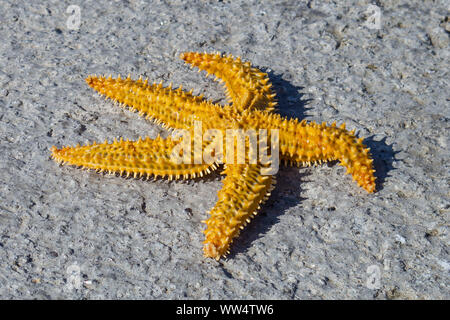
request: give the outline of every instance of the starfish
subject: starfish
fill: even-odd
[[[185,129],[192,133],[196,123],[201,122],[201,134],[212,128],[223,134],[230,129],[253,130],[278,130],[278,154],[285,164],[310,165],[338,159],[360,186],[370,193],[375,192],[375,180],[370,151],[362,142],[362,138],[357,139],[354,131],[347,131],[344,124],[338,127],[335,122],[329,125],[283,117],[275,112],[276,101],[268,75],[240,59],[229,55],[189,52],[181,54],[181,58],[190,65],[213,75],[224,84],[227,96],[227,104],[223,106],[206,100],[201,96],[194,96],[192,91],[183,91],[181,86],[177,89],[172,89],[172,85],[165,87],[160,83],[149,84],[147,80],[116,77],[90,76],[86,78],[87,84],[104,96],[168,129]],[[101,143],[94,142],[83,146],[66,146],[59,149],[53,146],[51,150],[53,159],[60,163],[75,165],[87,169],[128,176],[150,178],[186,179],[200,177],[217,169],[221,165],[219,161],[206,162],[202,159],[192,162],[174,163],[172,156],[181,139],[168,136],[165,140],[159,135],[154,139],[147,137],[132,141],[122,139]],[[251,163],[246,155],[244,163],[225,163],[223,173],[226,177],[222,180],[223,186],[218,193],[218,201],[209,213],[209,218],[203,221],[206,225],[203,256],[218,259],[228,254],[231,243],[256,214],[263,202],[267,199],[275,184],[275,174],[263,173],[271,163],[260,160]],[[195,156],[196,142],[191,137],[194,148],[183,151],[178,155]],[[209,145],[207,141],[202,141],[199,146],[205,153]],[[274,153],[273,145],[265,150]],[[250,146],[247,138],[246,147]]]

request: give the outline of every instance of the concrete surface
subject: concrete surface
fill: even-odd
[[[26,2],[1,0],[0,47],[0,298],[5,299],[223,299],[449,299],[449,290],[449,120],[449,10],[447,1],[373,1],[380,10],[380,25],[370,1],[154,1],[40,1]],[[344,122],[371,146],[378,178],[378,192],[369,196],[336,164],[307,168],[280,168],[279,182],[269,201],[233,246],[229,258],[218,262],[202,258],[203,220],[214,203],[221,184],[219,175],[188,182],[144,181],[97,174],[51,162],[49,147],[122,137],[135,139],[140,135],[154,136],[163,130],[97,96],[83,81],[88,74],[143,75],[156,81],[175,82],[222,103],[224,96],[221,86],[186,67],[177,56],[184,51],[220,51],[240,56],[269,73],[280,101],[280,113],[310,120]],[[80,7],[80,26],[74,12],[70,5]]]

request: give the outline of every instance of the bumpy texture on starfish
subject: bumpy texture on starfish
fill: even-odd
[[[225,133],[226,129],[260,129],[279,129],[279,156],[285,163],[303,165],[339,160],[360,186],[370,193],[375,192],[375,178],[369,151],[353,133],[345,130],[345,125],[337,127],[335,123],[328,125],[285,118],[273,112],[276,104],[268,75],[237,58],[227,55],[188,52],[181,55],[182,59],[189,64],[216,76],[225,86],[229,104],[223,106],[212,103],[179,88],[174,90],[161,84],[149,84],[141,79],[137,80],[91,76],[86,79],[89,86],[116,102],[169,129],[192,129],[195,121],[202,121],[202,133],[209,129],[218,129]],[[171,151],[179,141],[173,138],[162,139],[159,135],[156,139],[144,138],[137,141],[115,141],[72,147],[52,148],[52,157],[57,161],[103,172],[116,173],[127,176],[178,179],[194,178],[209,173],[218,167],[218,163],[176,164],[170,158]],[[233,240],[256,213],[262,203],[269,196],[275,182],[275,176],[262,174],[261,169],[268,165],[259,162],[255,164],[225,164],[223,187],[218,193],[218,200],[206,221],[204,256],[217,259],[226,255]]]

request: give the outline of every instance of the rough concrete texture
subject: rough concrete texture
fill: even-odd
[[[448,1],[375,1],[381,13],[381,25],[377,28],[376,11],[367,11],[371,1],[153,1],[17,1],[1,0],[0,49],[0,197],[0,299],[142,299],[323,299],[448,299],[450,258],[448,253],[449,175],[449,14]],[[225,101],[221,85],[188,68],[177,56],[184,51],[219,51],[239,55],[270,74],[282,114],[310,120],[345,123],[372,148],[379,191],[368,195],[335,163],[316,167],[280,169],[277,187],[258,215],[235,242],[227,259],[218,261],[202,258],[203,220],[214,203],[221,184],[219,174],[189,182],[146,181],[103,175],[57,164],[50,159],[49,147],[123,137],[133,139],[148,135],[152,137],[164,130],[100,98],[83,80],[89,74],[142,75],[156,81],[173,82],[216,101]],[[65,12],[71,4],[80,6],[80,24],[77,31],[74,11]]]

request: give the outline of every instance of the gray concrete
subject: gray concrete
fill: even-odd
[[[232,1],[158,1],[149,5],[142,1],[0,1],[1,13],[0,36],[0,299],[179,299],[241,298],[252,299],[449,299],[449,258],[448,250],[449,178],[449,10],[447,1],[376,1],[381,11],[380,30],[366,12],[370,1]],[[177,56],[184,51],[221,51],[241,56],[269,73],[279,98],[281,114],[312,120],[345,123],[371,146],[378,178],[378,193],[369,195],[344,174],[344,168],[335,164],[306,168],[280,168],[278,184],[269,201],[233,246],[231,256],[219,262],[202,258],[203,223],[207,210],[214,205],[221,184],[219,175],[188,182],[146,181],[107,176],[55,164],[50,158],[49,147],[122,137],[133,139],[147,135],[154,137],[161,129],[101,98],[83,82],[88,74],[142,75],[158,81],[172,82],[223,103],[224,93],[219,85],[186,67]],[[81,24],[77,30],[68,29],[75,26],[66,10],[72,4],[79,5]]]

